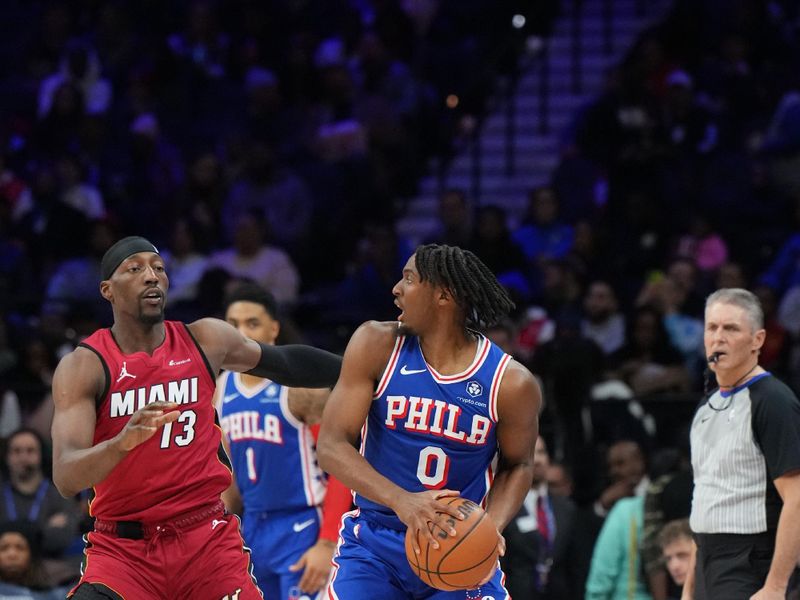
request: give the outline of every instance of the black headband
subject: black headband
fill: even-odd
[[[101,261],[101,275],[103,280],[110,279],[117,267],[127,258],[134,254],[141,252],[152,252],[158,254],[158,250],[153,244],[143,237],[137,236],[129,236],[118,241],[107,250]]]

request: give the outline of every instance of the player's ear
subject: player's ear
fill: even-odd
[[[103,298],[110,302],[112,297],[111,289],[111,285],[109,280],[105,280],[100,282],[100,293]]]
[[[273,320],[271,324],[272,333],[273,339],[277,339],[279,335],[280,331],[280,322],[276,320]]]
[[[449,303],[453,301],[453,297],[451,292],[446,288],[440,287],[436,289],[436,298],[438,304],[443,305]]]

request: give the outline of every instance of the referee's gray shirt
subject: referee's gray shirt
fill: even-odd
[[[769,373],[763,373],[731,390],[717,391],[700,405],[693,419],[691,430],[691,451],[694,476],[694,487],[690,524],[695,533],[727,533],[752,534],[776,529],[782,503],[773,482],[777,477],[800,468],[800,402],[788,387]]]

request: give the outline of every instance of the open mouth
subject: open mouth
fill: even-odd
[[[163,295],[160,290],[154,289],[145,293],[142,297],[146,304],[156,306],[163,302]]]

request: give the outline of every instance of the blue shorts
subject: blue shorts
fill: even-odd
[[[320,511],[314,506],[299,510],[271,512],[245,512],[243,519],[243,537],[251,552],[256,581],[266,600],[287,600],[290,596],[290,588],[297,586],[302,576],[303,571],[291,572],[288,568],[300,559],[303,553],[315,544],[318,539],[321,517]],[[321,594],[312,597],[296,594],[293,598],[300,600],[313,600]]]
[[[426,585],[412,570],[406,559],[404,542],[405,532],[388,528],[368,519],[354,511],[345,515],[334,560],[334,572],[327,594],[327,600],[421,600],[511,600],[503,585],[504,575],[499,567],[491,581],[475,590],[441,591]]]

